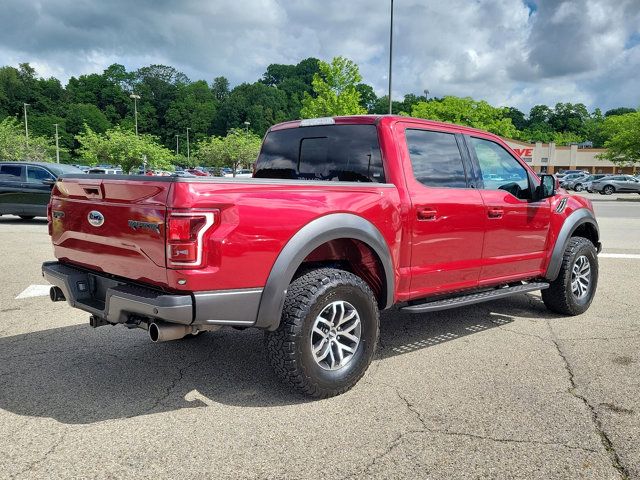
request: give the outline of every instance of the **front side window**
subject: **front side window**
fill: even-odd
[[[385,178],[376,125],[321,125],[270,131],[265,138],[261,151],[256,163],[254,177],[286,179],[340,181],[372,182],[385,183]]]
[[[454,134],[449,133],[412,129],[407,129],[405,133],[407,145],[415,179],[426,186],[441,188],[468,188],[461,154]]]
[[[48,172],[44,169],[39,167],[27,166],[27,181],[31,183],[42,183],[43,180],[54,180],[53,176]]]
[[[471,137],[471,145],[475,152],[480,168],[480,174],[484,184],[484,189],[489,190],[504,190],[521,199],[531,198],[531,193],[527,171],[509,152],[495,142],[475,137]]]
[[[22,166],[18,165],[2,165],[0,168],[0,180],[4,181],[15,182],[20,182],[22,173]]]

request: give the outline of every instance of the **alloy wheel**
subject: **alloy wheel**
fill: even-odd
[[[573,266],[571,276],[571,287],[573,295],[577,299],[581,299],[587,296],[590,290],[591,280],[591,266],[589,260],[585,255],[582,255],[576,259]]]
[[[342,300],[332,302],[325,307],[317,317],[313,325],[311,335],[311,348],[314,359],[319,366],[326,370],[337,370],[348,364],[353,358],[360,343],[362,330],[360,317],[355,307],[351,303]]]

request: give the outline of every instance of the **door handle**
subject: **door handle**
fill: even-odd
[[[437,214],[437,210],[431,207],[422,207],[417,209],[417,217],[419,221],[431,221],[436,220]]]
[[[488,217],[493,219],[497,219],[502,218],[503,214],[504,214],[504,210],[500,208],[490,207],[488,209]]]

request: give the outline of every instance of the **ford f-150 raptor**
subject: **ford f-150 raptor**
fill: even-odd
[[[574,316],[587,310],[595,294],[598,276],[599,229],[589,200],[563,192],[552,175],[537,176],[498,136],[470,128],[399,116],[354,116],[294,121],[272,126],[265,136],[252,178],[241,179],[79,175],[65,176],[56,183],[48,209],[49,229],[57,261],[43,264],[43,275],[53,285],[50,298],[89,312],[91,326],[116,325],[147,329],[152,341],[174,340],[224,326],[261,328],[265,331],[265,349],[275,370],[291,387],[310,396],[327,397],[347,391],[363,376],[374,355],[379,333],[379,310],[394,308],[417,315],[541,289],[545,306],[557,313]]]

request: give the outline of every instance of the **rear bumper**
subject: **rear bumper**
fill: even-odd
[[[262,288],[203,292],[188,294],[173,294],[110,277],[101,273],[87,270],[56,262],[45,262],[42,266],[43,276],[48,282],[62,290],[67,301],[72,307],[81,309],[99,317],[110,323],[127,323],[131,317],[140,317],[187,325],[225,325],[249,327],[255,324],[262,292]]]

